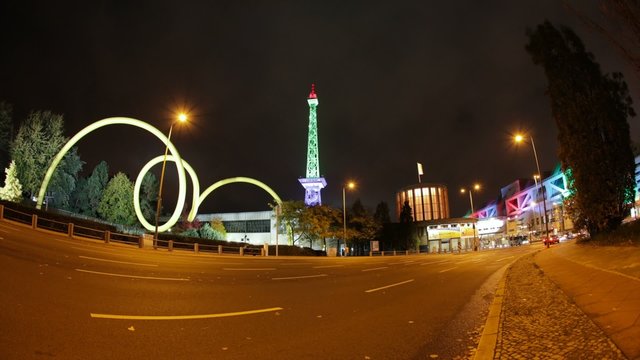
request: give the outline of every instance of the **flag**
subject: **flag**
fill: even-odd
[[[418,175],[422,175],[424,174],[423,172],[423,168],[421,163],[417,163],[417,165]]]

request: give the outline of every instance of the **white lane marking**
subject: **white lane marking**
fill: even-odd
[[[272,278],[272,280],[281,280],[300,279],[311,278],[324,277],[329,276],[326,274],[321,274],[317,275],[300,276],[290,277],[286,277]]]
[[[223,268],[223,270],[228,271],[267,271],[276,270],[276,268]]]
[[[145,266],[156,267],[159,265],[155,264],[149,264],[130,262],[120,261],[105,259],[91,257],[85,256],[79,256],[80,258],[98,261],[108,262],[125,264],[134,265]]]
[[[449,262],[449,260],[439,260],[441,261],[429,262],[425,262],[420,264],[421,266],[424,265],[431,265],[438,264],[442,263]]]
[[[366,290],[365,289],[365,293],[369,293],[385,289],[392,287],[398,286],[404,284],[409,283],[414,281],[414,279],[410,279],[405,281],[389,285],[377,288]]]
[[[7,234],[11,232],[8,231],[3,229],[0,229],[0,232],[7,233]]]
[[[446,269],[439,271],[438,272],[438,273],[442,273],[458,268],[456,267],[458,266]]]
[[[190,315],[162,316],[151,316],[129,315],[102,314],[90,313],[91,318],[135,320],[179,320],[200,319],[215,318],[237,316],[254,314],[284,310],[280,307],[273,307],[275,308],[270,308],[236,312],[212,314]]]
[[[123,274],[118,274],[92,271],[80,269],[75,269],[76,271],[101,275],[120,277],[133,278],[143,279],[156,280],[182,281],[189,281],[189,279],[183,278],[175,278],[153,277],[139,276]]]
[[[363,272],[370,271],[372,271],[385,269],[389,268],[385,266],[385,267],[372,268],[360,270]]]
[[[497,259],[496,262],[499,262],[506,259],[512,258],[515,256],[508,256],[510,257],[500,258],[502,259]]]
[[[310,265],[313,263],[280,263],[279,265],[283,266],[287,266],[302,265]]]
[[[340,267],[344,267],[344,265],[326,265],[324,266],[316,266],[312,267],[315,269],[324,268],[331,268]]]

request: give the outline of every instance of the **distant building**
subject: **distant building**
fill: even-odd
[[[203,214],[199,214],[195,217],[201,222],[208,222],[217,218],[221,220],[227,232],[227,241],[242,242],[254,245],[261,245],[265,244],[276,245],[276,229],[274,211],[257,211],[255,212],[221,213]],[[280,246],[287,244],[286,234],[279,234],[278,238]]]

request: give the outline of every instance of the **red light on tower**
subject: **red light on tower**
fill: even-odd
[[[315,92],[315,84],[312,84],[311,91],[308,98],[311,99],[316,99],[317,97],[316,93]]]

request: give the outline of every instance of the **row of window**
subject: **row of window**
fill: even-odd
[[[223,225],[228,233],[271,233],[271,224],[270,220],[242,220],[240,221],[223,221]]]

